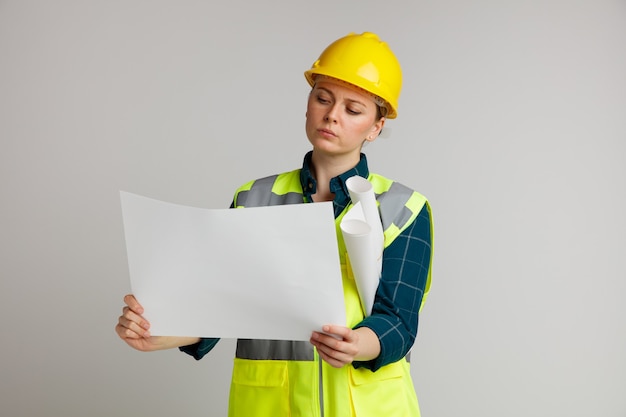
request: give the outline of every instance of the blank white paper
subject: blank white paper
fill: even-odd
[[[144,317],[151,323],[151,334],[156,335],[293,340],[309,340],[311,333],[326,324],[346,324],[344,300],[335,224],[331,202],[238,209],[210,209],[190,207],[161,201],[121,191],[121,201],[132,292],[145,309]]]

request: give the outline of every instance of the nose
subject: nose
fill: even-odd
[[[338,111],[336,105],[334,105],[329,108],[324,117],[324,121],[335,123],[337,120],[336,112]]]

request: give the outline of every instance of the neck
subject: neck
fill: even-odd
[[[360,160],[360,153],[356,154],[356,157],[352,156],[332,156],[316,153],[314,149],[312,156],[312,171],[317,183],[316,193],[313,196],[315,201],[332,201],[335,195],[330,192],[330,180],[335,177],[347,171],[357,165]]]

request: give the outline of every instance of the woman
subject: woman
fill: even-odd
[[[387,119],[396,118],[401,84],[401,69],[392,51],[374,33],[350,34],[330,44],[304,75],[312,88],[308,99],[306,117],[306,133],[313,149],[305,155],[302,168],[247,183],[236,191],[232,207],[242,207],[332,201],[337,225],[352,205],[344,182],[351,176],[359,175],[368,179],[376,192],[385,238],[382,273],[371,315],[364,317],[341,234],[338,235],[348,326],[329,324],[318,332],[314,331],[309,341],[238,340],[231,387],[229,412],[230,416],[419,416],[419,409],[409,370],[407,355],[416,337],[419,312],[430,287],[432,228],[430,206],[422,195],[398,183],[369,172],[366,157],[360,152],[364,143],[374,141],[380,133]],[[136,350],[149,351],[177,347],[199,360],[210,351],[219,339],[209,339],[150,336],[148,322],[142,317],[143,308],[131,294],[124,298],[126,305],[116,327],[119,337]]]

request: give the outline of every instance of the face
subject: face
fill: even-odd
[[[306,132],[315,152],[320,152],[331,156],[343,156],[358,160],[362,145],[366,141],[371,141],[375,140],[383,126],[385,118],[378,119],[378,109],[371,96],[355,88],[339,83],[324,79],[316,83],[309,96],[306,118]]]

